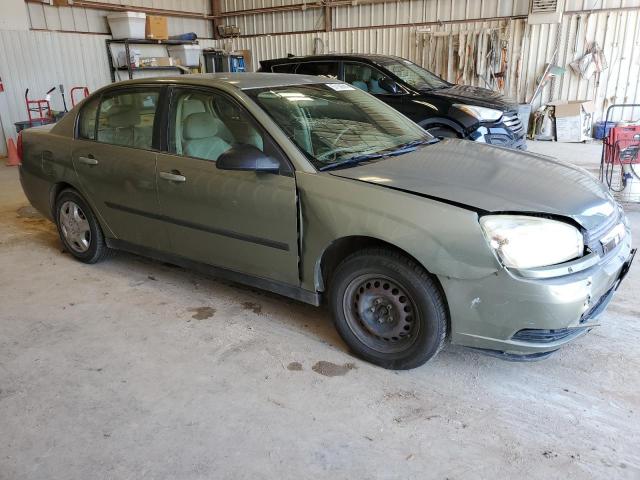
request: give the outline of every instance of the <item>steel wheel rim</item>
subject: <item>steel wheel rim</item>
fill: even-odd
[[[419,314],[414,301],[408,293],[408,289],[399,282],[387,276],[378,274],[363,274],[350,281],[346,289],[343,299],[343,310],[348,325],[353,334],[366,346],[380,353],[395,353],[404,351],[414,344],[417,338],[420,327],[418,320]]]
[[[87,251],[91,244],[91,232],[89,223],[85,214],[79,205],[72,201],[65,201],[61,206],[59,212],[59,222],[60,228],[68,246],[76,252],[83,253]]]

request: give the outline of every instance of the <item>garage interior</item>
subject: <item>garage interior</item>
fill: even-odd
[[[640,349],[639,267],[635,264],[595,329],[540,362],[509,362],[450,344],[432,361],[414,370],[388,371],[355,358],[333,328],[328,310],[123,252],[97,265],[80,264],[64,251],[54,224],[31,207],[21,188],[16,157],[17,131],[57,120],[90,93],[110,83],[133,78],[212,72],[255,72],[263,60],[316,54],[363,53],[393,55],[408,59],[452,83],[486,88],[514,98],[527,133],[527,149],[586,169],[609,189],[630,219],[634,247],[640,236],[640,179],[629,166],[638,163],[638,137],[625,146],[636,157],[609,161],[611,128],[640,129],[640,0],[322,0],[318,1],[158,0],[7,0],[0,18],[0,156],[7,166],[0,167],[0,455],[0,479],[109,478],[640,478]],[[129,41],[113,35],[108,17],[126,13],[161,19],[156,34]]]

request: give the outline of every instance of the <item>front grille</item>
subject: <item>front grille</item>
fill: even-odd
[[[571,337],[576,336],[584,331],[586,327],[582,328],[577,328],[548,329],[526,329],[520,330],[513,335],[512,339],[515,340],[536,343],[551,343]]]
[[[604,250],[600,240],[604,236],[614,227],[620,222],[620,215],[618,210],[616,208],[616,212],[608,217],[603,223],[592,229],[587,231],[584,235],[584,239],[585,243],[590,250],[601,256],[604,256]]]
[[[524,133],[524,127],[521,121],[516,112],[506,112],[503,116],[503,122],[512,132],[518,136]]]

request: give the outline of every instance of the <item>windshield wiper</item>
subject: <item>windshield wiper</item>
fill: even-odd
[[[319,171],[323,171],[328,170],[335,168],[339,168],[357,165],[357,164],[379,158],[385,156],[381,153],[376,153],[374,154],[366,154],[354,156],[342,161],[338,162],[331,163],[323,166],[319,168]]]
[[[422,139],[413,141],[397,146],[390,150],[385,150],[376,153],[359,155],[354,156],[342,161],[333,163],[320,167],[319,171],[329,170],[335,168],[339,168],[353,166],[363,162],[369,161],[375,159],[383,158],[400,155],[405,153],[409,153],[416,150],[419,145],[428,145],[436,143],[441,140],[437,138],[432,138],[430,139]]]

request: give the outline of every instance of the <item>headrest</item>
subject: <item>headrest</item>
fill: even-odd
[[[196,113],[206,112],[203,101],[196,99],[188,99],[183,101],[182,106],[182,117],[185,118],[189,115]]]
[[[370,69],[366,67],[362,67],[361,70],[361,80],[368,82],[371,78],[371,73],[372,75],[371,69]]]
[[[212,137],[216,135],[218,131],[218,123],[213,115],[208,112],[200,112],[198,113],[193,113],[187,116],[184,122],[183,131],[183,138],[187,140],[201,139],[203,138]]]
[[[130,106],[122,105],[112,106],[107,113],[107,118],[109,126],[115,128],[119,128],[132,127],[138,124],[140,120],[139,112]]]

